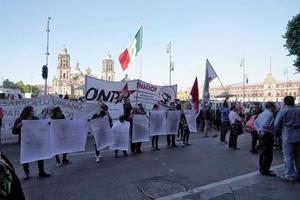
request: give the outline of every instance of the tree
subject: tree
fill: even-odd
[[[290,20],[287,25],[286,32],[283,36],[286,40],[286,44],[283,46],[287,48],[289,52],[289,56],[292,55],[296,56],[296,58],[294,61],[294,65],[296,68],[296,70],[299,74],[300,72],[300,13],[299,13]]]
[[[15,82],[10,81],[9,79],[5,79],[3,82],[2,88],[3,87],[4,88],[8,88],[15,89],[16,87],[14,83]]]

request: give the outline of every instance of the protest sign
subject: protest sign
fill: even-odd
[[[103,118],[98,118],[91,120],[92,130],[95,140],[98,151],[99,150],[103,149],[113,144],[114,143],[111,129],[108,116],[104,116]]]
[[[132,141],[133,143],[142,142],[146,142],[150,140],[149,137],[149,130],[148,119],[146,115],[135,114],[133,115],[132,124]]]
[[[114,139],[114,144],[109,148],[112,149],[117,150],[121,150],[128,151],[129,139],[129,123],[127,122],[121,123],[117,121],[118,122],[115,122],[112,128],[113,137]]]
[[[167,135],[167,127],[166,123],[167,121],[166,116],[166,112],[161,110],[152,110],[149,112],[149,116],[150,132],[150,136],[161,135]]]

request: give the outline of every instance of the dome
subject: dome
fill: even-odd
[[[107,60],[111,60],[111,55],[109,54],[107,54],[104,59]]]
[[[67,48],[63,47],[65,48],[62,48],[60,54],[67,54]]]

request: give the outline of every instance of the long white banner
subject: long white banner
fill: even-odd
[[[61,119],[57,120],[22,120],[21,137],[20,159],[22,164],[38,160],[48,159],[55,155],[66,153],[71,153],[81,151],[85,151],[85,147],[87,138],[87,134],[89,126],[89,122],[86,120],[76,120]]]
[[[0,106],[3,108],[4,112],[3,124],[1,130],[1,135],[2,143],[12,143],[17,141],[17,136],[12,135],[11,131],[15,120],[18,118],[24,107],[29,106],[33,106],[34,108],[35,115],[41,119],[45,119],[50,117],[40,114],[47,109],[49,110],[55,107],[60,107],[64,114],[67,119],[90,119],[95,113],[99,112],[100,108],[98,102],[83,102],[67,100],[49,96],[50,97],[42,97],[30,99],[6,100],[0,100]]]
[[[127,82],[119,81],[106,81],[102,80],[92,77],[86,76],[85,99],[89,102],[101,101],[107,104],[109,108],[109,112],[114,119],[118,119],[119,115],[123,114],[123,104],[125,98],[129,98],[133,106],[141,102],[146,110],[150,110],[154,104],[160,103],[161,107],[165,106],[169,106],[169,104],[175,100],[177,91],[177,85],[167,86],[159,86],[155,85],[139,80],[125,81]]]

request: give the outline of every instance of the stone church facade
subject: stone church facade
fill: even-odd
[[[68,53],[66,48],[63,48],[58,56],[58,62],[56,71],[56,75],[52,82],[52,89],[51,93],[55,95],[59,95],[63,96],[67,95],[73,97],[79,97],[84,96],[85,80],[85,75],[89,76],[96,77],[96,76],[92,74],[92,70],[88,67],[83,73],[80,68],[79,63],[77,63],[73,73],[70,64],[70,56]],[[110,54],[107,54],[102,62],[102,66],[101,79],[109,81],[115,81],[114,63],[112,59]]]

